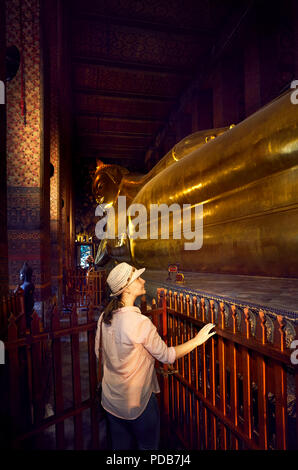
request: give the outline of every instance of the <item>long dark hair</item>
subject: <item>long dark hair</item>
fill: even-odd
[[[120,295],[115,297],[110,297],[111,290],[108,287],[107,292],[107,299],[109,299],[107,302],[106,306],[104,308],[103,318],[103,322],[109,325],[111,325],[111,321],[113,316],[113,312],[118,309],[124,306],[123,302],[121,299],[122,294],[118,294]]]

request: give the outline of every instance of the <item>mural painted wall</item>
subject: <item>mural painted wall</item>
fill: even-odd
[[[34,280],[36,287],[36,300],[43,300],[49,295],[50,283],[46,269],[42,269],[42,264],[49,255],[49,249],[46,229],[42,221],[47,219],[43,212],[46,207],[45,201],[49,194],[44,194],[44,183],[43,160],[42,119],[41,82],[42,78],[41,69],[40,42],[40,7],[39,0],[30,0],[25,2],[17,0],[10,0],[6,5],[6,40],[7,46],[16,46],[19,50],[21,58],[20,68],[15,78],[7,84],[7,198],[9,285],[10,290],[15,288],[19,281],[19,271],[24,261],[28,261],[34,272]]]

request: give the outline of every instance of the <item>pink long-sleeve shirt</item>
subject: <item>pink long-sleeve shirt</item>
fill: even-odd
[[[148,317],[142,315],[139,307],[123,307],[114,311],[111,325],[102,323],[103,370],[102,391],[102,407],[118,418],[133,420],[140,416],[145,409],[152,393],[159,393],[160,390],[154,366],[155,358],[163,363],[173,363],[177,357],[174,347],[168,347],[159,335],[156,328]],[[98,321],[95,343],[95,353],[99,358],[100,323],[102,318],[102,314]]]

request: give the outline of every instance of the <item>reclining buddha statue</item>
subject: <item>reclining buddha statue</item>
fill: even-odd
[[[127,204],[141,204],[149,211],[150,205],[177,204],[182,208],[187,203],[191,208],[192,227],[196,221],[196,207],[200,207],[202,216],[202,243],[198,250],[185,249],[185,239],[174,237],[176,227],[173,221],[167,238],[158,237],[152,238],[139,238],[130,236],[129,230],[116,233],[116,237],[101,240],[95,262],[102,266],[111,258],[158,270],[167,269],[169,263],[179,263],[180,269],[186,271],[289,277],[297,277],[298,252],[298,106],[292,103],[288,91],[236,125],[224,128],[197,132],[185,138],[171,149],[146,175],[134,174],[121,166],[98,163],[93,183],[93,193],[98,203],[114,207],[116,215],[119,196],[126,196]],[[159,235],[161,228],[161,216],[159,215]],[[128,228],[131,216],[127,215]]]

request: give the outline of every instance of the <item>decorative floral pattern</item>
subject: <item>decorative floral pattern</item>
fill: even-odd
[[[19,70],[16,76],[12,81],[7,83],[7,178],[8,186],[19,186],[36,187],[40,186],[40,152],[41,148],[40,129],[40,119],[41,115],[40,102],[40,74],[39,33],[39,0],[33,0],[25,2],[17,0],[10,0],[6,2],[7,14],[7,25],[6,29],[7,41],[7,46],[15,45],[19,49],[24,61],[24,79],[25,83],[24,94],[26,109],[26,126],[21,111],[21,71]],[[21,45],[20,7],[22,11],[23,51]]]
[[[6,4],[6,42],[8,47],[14,45],[19,49],[23,63],[13,80],[7,83],[7,190],[8,197],[7,201],[9,284],[10,289],[14,289],[19,282],[19,271],[24,261],[28,261],[33,270],[35,286],[35,301],[43,300],[49,296],[49,285],[48,272],[42,265],[49,253],[44,253],[42,262],[42,240],[45,236],[41,230],[41,197],[40,186],[41,151],[42,145],[40,127],[41,122],[40,67],[39,16],[39,0],[8,0]]]

